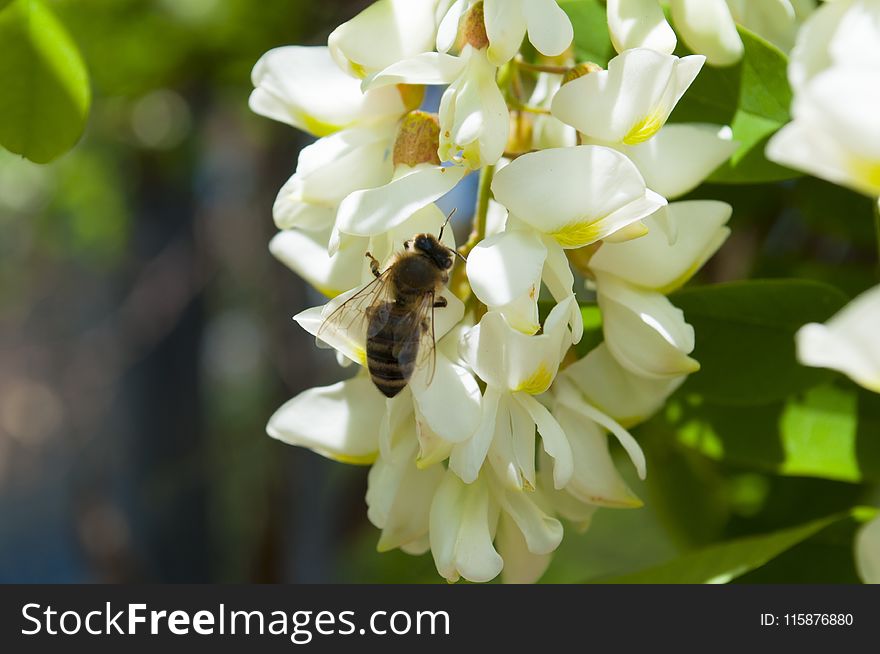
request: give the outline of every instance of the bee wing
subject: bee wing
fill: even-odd
[[[426,294],[412,314],[412,318],[408,326],[409,330],[417,331],[418,338],[408,341],[418,347],[416,362],[416,368],[425,372],[426,385],[431,383],[436,365],[436,345],[434,323],[434,310],[435,294],[431,292]]]
[[[388,282],[388,270],[386,270],[350,297],[334,308],[324,317],[315,337],[320,340],[331,341],[331,335],[340,337],[345,340],[351,340],[352,336],[356,338],[360,346],[364,348],[372,306],[381,309],[384,305],[384,300],[390,296],[390,288]]]

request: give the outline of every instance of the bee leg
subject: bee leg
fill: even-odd
[[[446,298],[441,296],[437,298],[436,298],[433,305],[434,308],[443,308],[447,306],[448,302]]]
[[[379,269],[379,261],[369,252],[365,253],[365,257],[370,260],[370,268],[373,275],[377,278],[381,276]]]

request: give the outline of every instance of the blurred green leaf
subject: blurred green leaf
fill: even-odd
[[[669,121],[729,124],[733,131],[733,139],[739,142],[739,147],[728,162],[714,172],[708,181],[737,184],[775,181],[793,178],[801,174],[771,162],[764,157],[764,147],[771,136],[790,119],[788,110],[791,100],[791,90],[787,80],[787,56],[768,42],[744,28],[738,27],[745,48],[742,60],[733,67],[704,67],[673,112]]]
[[[698,398],[677,399],[667,411],[667,418],[679,441],[714,459],[784,475],[817,477],[851,482],[880,481],[880,398],[874,394],[860,392],[853,384],[818,386],[781,402],[747,408],[723,406],[700,402]]]
[[[574,44],[575,56],[578,62],[590,61],[604,67],[615,54],[608,32],[604,4],[596,0],[561,0],[560,5],[568,15],[574,28]]]
[[[4,8],[12,2],[12,0],[0,0],[0,10],[4,9]]]
[[[599,583],[637,584],[642,583],[660,584],[665,583],[688,584],[724,583],[758,568],[837,521],[848,518],[849,515],[828,517],[796,527],[757,536],[748,537],[717,544],[692,552],[653,568],[617,577],[594,580]]]
[[[690,376],[683,390],[700,395],[707,401],[724,405],[748,405],[767,404],[816,385],[832,376],[829,371],[801,366],[796,360],[794,334],[803,325],[810,322],[823,322],[846,304],[848,298],[834,287],[823,283],[804,280],[751,280],[684,289],[672,295],[671,301],[683,310],[686,318],[696,331],[697,341],[693,356],[701,363],[701,370]]]
[[[64,27],[47,7],[37,0],[16,0],[0,14],[0,41],[3,45],[3,53],[0,59],[0,84],[4,88],[0,100],[0,142],[4,147],[37,163],[47,163],[73,147],[81,136],[85,126],[91,97],[87,71],[77,48]]]

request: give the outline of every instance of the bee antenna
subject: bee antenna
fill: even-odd
[[[464,262],[467,263],[467,258],[456,249],[453,249],[454,254]]]
[[[438,240],[442,240],[443,233],[445,228],[449,223],[452,217],[456,212],[457,208],[453,208],[447,216],[441,228],[439,233]]]

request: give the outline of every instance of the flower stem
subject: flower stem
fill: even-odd
[[[472,225],[472,230],[469,239],[460,249],[461,254],[465,256],[481,241],[485,238],[486,230],[486,223],[491,193],[491,186],[495,170],[495,166],[486,166],[481,170],[478,188],[476,208]]]
[[[540,72],[564,75],[570,68],[566,66],[557,66],[537,64],[528,63],[517,57],[516,62],[517,67],[523,70],[534,72]]]

